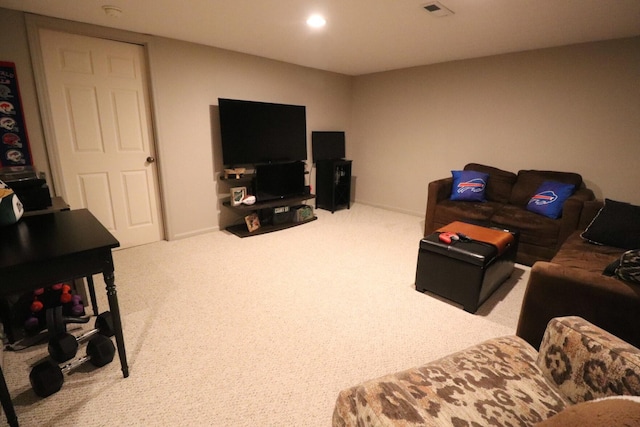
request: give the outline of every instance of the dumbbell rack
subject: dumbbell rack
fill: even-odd
[[[83,324],[89,322],[89,316],[84,316],[74,317],[64,316],[60,306],[48,307],[44,310],[45,316],[45,325],[43,330],[37,335],[28,335],[22,338],[18,339],[14,333],[12,324],[16,319],[3,318],[2,320],[5,325],[5,334],[8,342],[5,346],[6,350],[19,351],[38,344],[47,339],[51,339],[60,334],[66,332],[66,325],[72,323]],[[89,295],[81,291],[84,287],[84,281],[82,278],[76,279],[69,283],[77,290],[83,301],[86,301],[87,295],[91,302],[91,306],[94,316],[99,314],[93,278],[87,275],[86,280]],[[5,307],[5,311],[10,311],[10,307]]]
[[[50,340],[58,336],[67,332],[66,324],[73,323],[82,324],[86,323],[90,320],[89,316],[68,318],[63,316],[61,306],[55,306],[57,307],[48,308],[46,314],[46,319],[48,336]]]
[[[83,324],[89,322],[89,316],[75,317],[64,317],[62,311],[62,306],[57,306],[48,308],[46,314],[46,323],[49,339],[53,338],[62,333],[66,333],[66,325],[70,323],[76,323]],[[91,305],[94,315],[98,315],[98,305],[92,276],[86,276],[87,287],[89,292],[89,296],[91,301]],[[81,279],[74,280],[75,288],[79,289],[84,286]]]

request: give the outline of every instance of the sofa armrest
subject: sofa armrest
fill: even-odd
[[[621,395],[640,396],[640,350],[617,337],[577,316],[553,318],[547,326],[537,359],[537,365],[543,372],[546,379],[557,387],[563,396],[574,403],[610,396]]]
[[[551,262],[540,261],[535,263],[531,269],[521,308],[516,334],[527,341],[535,348],[539,346],[547,324],[554,317],[573,315],[579,316],[636,346],[640,345],[640,286],[614,278],[576,268],[567,267]]]
[[[557,238],[556,250],[559,249],[562,244],[574,231],[578,229],[584,204],[588,201],[593,200],[595,196],[592,190],[585,188],[580,188],[570,197],[563,203],[562,215],[560,219],[560,226],[558,240]]]
[[[434,181],[433,181],[428,184],[428,194],[425,218],[425,225],[424,236],[431,234],[435,229],[434,221],[435,217],[435,211],[438,203],[449,198],[450,197],[453,185],[453,177],[449,177]]]

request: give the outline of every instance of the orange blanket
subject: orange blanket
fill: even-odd
[[[482,242],[488,243],[495,246],[498,250],[498,254],[501,254],[513,243],[514,239],[513,235],[509,232],[501,230],[484,227],[457,221],[455,221],[445,226],[440,228],[435,232],[448,232],[461,233],[466,235],[472,239]]]

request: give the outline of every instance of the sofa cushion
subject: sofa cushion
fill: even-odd
[[[628,203],[605,199],[605,203],[591,223],[582,234],[582,237],[589,242],[602,245],[612,246],[624,249],[640,249],[640,206],[636,206]]]
[[[512,336],[492,339],[425,365],[363,383],[340,392],[334,409],[333,426],[389,426],[393,425],[448,426],[532,425],[544,420],[564,409],[567,402],[555,389],[542,380],[542,372],[535,363],[536,351],[522,339]]]
[[[487,181],[489,176],[488,174],[476,171],[466,171],[452,171],[453,182],[450,200],[461,201],[485,201],[485,192]]]
[[[581,403],[567,407],[563,411],[540,423],[536,424],[536,427],[582,427],[596,424],[600,426],[640,426],[640,397],[620,396],[605,398]]]
[[[517,180],[513,187],[509,201],[509,203],[523,208],[527,205],[530,199],[535,193],[539,186],[545,181],[554,181],[574,185],[576,190],[582,186],[582,176],[576,173],[551,171],[529,170],[520,170],[518,174]]]
[[[454,221],[468,220],[488,223],[492,216],[502,205],[495,202],[470,202],[460,201],[442,200],[435,209],[434,222],[439,227]]]
[[[612,246],[594,245],[584,240],[580,236],[581,232],[579,230],[570,235],[553,258],[552,262],[561,266],[575,268],[599,275],[602,274],[606,267],[615,261],[617,265],[623,250]]]
[[[513,205],[504,205],[492,216],[491,223],[511,230],[516,230],[520,231],[520,243],[534,243],[538,246],[555,248],[557,244],[560,224],[555,220]]]
[[[487,200],[497,202],[502,204],[507,203],[511,194],[512,188],[518,176],[512,172],[502,170],[497,168],[476,163],[470,163],[464,166],[464,170],[469,170],[481,172],[489,174],[487,185],[485,192],[485,197]]]
[[[552,219],[556,219],[560,217],[562,212],[562,208],[566,199],[572,195],[575,189],[574,184],[567,184],[554,181],[544,181],[538,188],[527,204],[527,210],[539,214],[546,216]]]

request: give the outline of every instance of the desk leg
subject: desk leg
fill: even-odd
[[[113,271],[104,271],[103,275],[105,280],[108,300],[110,310],[113,316],[116,342],[122,370],[124,378],[129,376],[128,366],[127,362],[120,314],[115,283],[115,279]]]
[[[8,423],[11,427],[18,427],[18,419],[16,415],[14,407],[11,400],[10,394],[8,390],[2,369],[0,367],[0,400],[2,404],[3,409],[6,415]]]
[[[96,295],[94,286],[93,277],[89,274],[86,278],[92,307],[94,315],[96,316],[100,313],[98,313],[98,308]]]

